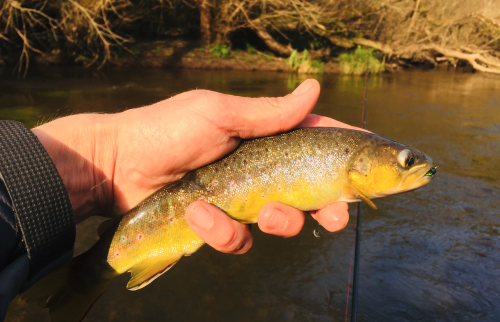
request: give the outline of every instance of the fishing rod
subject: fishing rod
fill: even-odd
[[[354,263],[353,284],[351,311],[351,322],[355,322],[357,315],[357,307],[359,276],[359,258],[360,250],[361,216],[361,202],[357,202],[355,206],[355,210],[357,221],[356,220],[355,237],[355,246]],[[367,57],[365,77],[364,79],[365,83],[364,94],[364,102],[362,112],[362,128],[366,130],[366,115],[368,83],[369,73],[369,53],[367,53]]]

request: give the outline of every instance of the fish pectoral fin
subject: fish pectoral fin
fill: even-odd
[[[358,199],[361,199],[371,207],[374,209],[377,209],[377,206],[367,197],[357,189],[354,187],[349,185],[350,190],[351,190],[353,195]]]
[[[132,276],[130,280],[127,285],[127,289],[133,291],[141,289],[149,284],[161,275],[170,269],[174,264],[178,262],[182,255],[176,255],[178,254],[164,257],[153,257],[143,261],[140,264],[136,265],[129,270]]]

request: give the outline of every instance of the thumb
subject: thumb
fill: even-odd
[[[232,137],[249,138],[260,137],[274,134],[292,129],[302,122],[310,113],[314,107],[318,99],[320,92],[320,85],[316,79],[307,79],[290,94],[283,97],[269,97],[251,98],[234,96],[221,94],[217,102],[217,106],[213,106],[215,113],[210,113],[213,117],[218,118],[214,121]]]

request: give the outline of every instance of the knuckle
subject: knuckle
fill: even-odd
[[[260,99],[263,104],[268,107],[277,109],[283,107],[283,99],[280,97],[262,97]]]

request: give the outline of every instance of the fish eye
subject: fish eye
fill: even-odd
[[[407,160],[407,164],[406,167],[408,167],[408,168],[412,166],[414,164],[415,160],[416,159],[412,156]]]
[[[409,168],[414,165],[415,161],[415,158],[412,152],[408,149],[403,149],[399,154],[397,158],[397,160],[401,167],[408,168]]]

